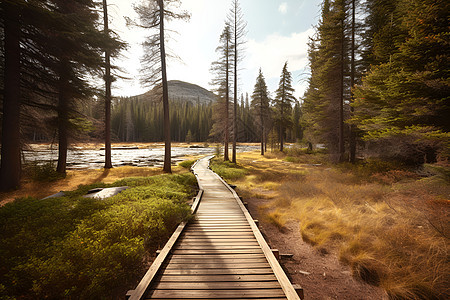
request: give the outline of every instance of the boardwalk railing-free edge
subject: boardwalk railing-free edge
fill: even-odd
[[[259,230],[255,222],[237,194],[234,189],[229,186],[219,175],[211,171],[223,184],[231,193],[242,211],[251,229],[256,240],[272,270],[287,300],[303,298],[303,291],[300,287],[292,285],[279,263],[277,259]],[[160,272],[165,262],[169,256],[176,242],[182,234],[184,229],[188,226],[188,222],[182,222],[177,228],[141,280],[136,289],[128,291],[126,298],[130,300],[146,299],[146,295]],[[200,160],[197,160],[191,168],[191,172],[196,176],[199,187],[199,191],[192,204],[191,209],[194,215],[204,194],[204,190],[195,169]],[[208,160],[207,168],[209,169],[209,165],[210,159],[214,156],[209,156],[202,159]]]

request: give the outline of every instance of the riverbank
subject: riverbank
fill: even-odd
[[[28,197],[42,198],[63,191],[75,190],[80,185],[89,185],[97,182],[106,183],[111,183],[117,180],[128,177],[149,176],[161,174],[164,154],[164,143],[113,143],[112,147],[121,149],[112,151],[114,168],[107,170],[102,168],[104,164],[104,150],[99,150],[105,145],[101,143],[81,143],[72,145],[68,158],[68,168],[66,176],[62,177],[52,172],[56,167],[55,162],[57,158],[57,146],[49,143],[29,144],[24,156],[26,160],[23,169],[23,175],[20,189],[5,193],[0,193],[0,206],[10,202],[17,198]],[[180,171],[177,164],[183,161],[196,158],[216,152],[216,145],[203,143],[172,143],[172,161],[174,174]],[[245,143],[239,145],[239,152],[258,147],[254,144]]]

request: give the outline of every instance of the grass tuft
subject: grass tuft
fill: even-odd
[[[197,160],[195,159],[193,160],[186,160],[179,163],[179,166],[184,167],[182,168],[190,169],[192,166]]]
[[[237,164],[232,163],[228,161],[224,161],[216,158],[211,160],[210,168],[220,176],[226,180],[237,180],[242,178],[249,172],[241,166]]]

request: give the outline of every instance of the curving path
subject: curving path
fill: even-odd
[[[196,219],[188,224],[183,224],[179,227],[160,254],[148,272],[153,268],[153,277],[147,276],[146,282],[142,282],[134,291],[130,291],[131,299],[299,299],[298,295],[281,268],[248,212],[235,192],[216,174],[208,168],[210,156],[198,161],[192,169],[197,178],[199,186],[203,191],[198,198],[199,202],[195,203],[196,213]]]

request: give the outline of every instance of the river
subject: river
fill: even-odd
[[[150,146],[144,147],[140,147],[137,149],[133,148],[125,149],[112,149],[111,153],[113,166],[117,167],[122,166],[153,167],[162,167],[164,156],[164,147],[154,147]],[[105,151],[99,148],[93,149],[89,149],[82,147],[74,147],[68,151],[67,164],[67,169],[96,169],[103,168],[104,162]],[[40,164],[52,161],[56,163],[58,155],[57,146],[52,149],[47,145],[34,145],[29,149],[23,151],[23,156],[26,163],[33,162]],[[216,153],[216,148],[212,146],[210,147],[196,146],[186,147],[172,146],[172,163],[175,164],[184,160],[186,156],[207,155]],[[258,146],[248,145],[237,145],[237,152],[243,152],[258,149]]]

